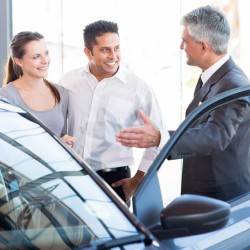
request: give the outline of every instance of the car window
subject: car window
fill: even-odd
[[[64,249],[87,245],[94,241],[99,242],[140,235],[138,230],[102,189],[96,183],[83,168],[61,144],[33,119],[31,119],[27,113],[20,109],[4,102],[0,102],[0,220],[1,224],[0,237],[0,249],[16,246],[23,246],[34,249],[59,249]],[[141,243],[137,249],[142,249]]]

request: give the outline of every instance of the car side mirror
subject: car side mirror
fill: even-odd
[[[204,233],[210,232],[221,228],[226,225],[229,219],[230,211],[230,204],[223,201],[203,196],[197,195],[186,194],[177,198],[173,201],[165,208],[160,212],[161,229],[153,230],[156,237],[163,239],[166,239],[172,237],[180,237]]]

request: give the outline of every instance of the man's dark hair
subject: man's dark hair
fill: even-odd
[[[96,37],[102,36],[103,34],[108,33],[115,33],[119,35],[118,31],[118,27],[117,23],[116,23],[109,21],[100,20],[93,23],[88,24],[83,31],[84,44],[88,49],[92,51],[93,47],[93,45],[95,45],[97,44]]]

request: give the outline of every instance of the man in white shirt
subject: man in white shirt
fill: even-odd
[[[75,137],[75,144],[74,148],[79,155],[110,184],[121,198],[127,202],[133,194],[144,175],[156,157],[159,151],[156,147],[152,147],[145,150],[138,169],[135,175],[131,178],[129,166],[134,162],[133,152],[131,148],[123,146],[115,140],[115,136],[122,127],[134,126],[138,126],[143,123],[138,115],[138,111],[143,110],[153,120],[157,127],[163,128],[163,124],[160,113],[157,101],[151,88],[142,80],[133,74],[124,69],[120,64],[121,55],[120,52],[120,42],[117,24],[109,21],[97,21],[86,26],[84,30],[84,40],[85,46],[84,50],[89,62],[87,66],[79,69],[73,70],[62,77],[59,83],[69,90],[69,133]]]
[[[211,197],[227,201],[232,199],[240,195],[250,191],[250,105],[250,98],[236,101],[218,108],[196,121],[195,125],[187,130],[171,152],[170,159],[183,158],[183,165],[181,193],[197,194]],[[187,54],[187,64],[201,68],[203,72],[201,76],[202,83],[201,88],[197,87],[193,99],[187,109],[186,116],[201,103],[225,91],[242,86],[249,86],[249,80],[242,70],[234,63],[232,59],[227,53],[227,48],[230,35],[230,28],[226,16],[215,7],[205,6],[196,9],[186,14],[182,20],[183,27],[182,40],[180,47]],[[168,131],[159,129],[154,125],[146,115],[140,112],[140,116],[144,122],[144,126],[122,129],[117,136],[117,141],[126,146],[135,147],[149,147],[156,146],[160,148],[166,143],[169,137]]]

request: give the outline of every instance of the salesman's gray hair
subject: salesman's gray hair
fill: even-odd
[[[188,28],[189,34],[197,43],[202,41],[207,42],[214,52],[219,55],[227,52],[228,43],[230,38],[230,27],[227,19],[225,15],[216,7],[211,6],[207,5],[207,6],[197,8],[197,9],[193,10],[182,17],[181,24]]]

